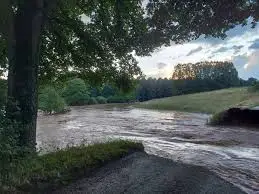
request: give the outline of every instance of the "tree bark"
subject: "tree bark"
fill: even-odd
[[[5,9],[5,13],[7,13],[2,17],[5,18],[5,23],[3,33],[4,36],[8,45],[8,86],[12,86],[13,84],[13,68],[15,61],[15,43],[14,24],[14,17],[10,0],[5,0],[5,7],[1,9]],[[13,96],[12,93],[12,87],[8,87],[8,96]]]
[[[35,150],[36,146],[36,132],[37,110],[37,83],[40,49],[41,36],[44,22],[43,7],[44,9],[43,0],[25,0],[19,6],[15,18],[14,37],[15,35],[15,47],[9,40],[9,57],[12,57],[9,60],[8,95],[8,99],[12,101],[7,104],[7,115],[21,124],[21,128],[19,136],[19,144],[32,149]]]
[[[15,45],[14,28],[14,17],[10,0],[3,0],[3,2],[1,2],[0,11],[0,35],[2,35],[5,39],[8,45],[8,86],[12,86],[13,76],[12,69],[14,65],[15,49]],[[8,87],[8,96],[13,96],[12,93],[13,90],[11,88],[13,87]]]

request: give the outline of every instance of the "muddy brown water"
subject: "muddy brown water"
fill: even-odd
[[[171,111],[161,111],[138,109],[128,105],[97,105],[95,106],[73,107],[70,113],[51,116],[46,116],[40,115],[38,119],[37,139],[38,147],[44,151],[51,151],[58,148],[84,143],[90,144],[115,139],[129,139],[143,142],[146,152],[185,163],[203,166],[215,172],[220,176],[230,182],[236,185],[248,193],[259,193],[259,130],[254,129],[237,128],[228,128],[210,127],[205,124],[210,115],[177,112]]]

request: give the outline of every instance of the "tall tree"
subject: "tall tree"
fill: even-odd
[[[37,85],[38,75],[40,75],[40,81],[49,81],[64,77],[68,73],[76,76],[98,81],[110,79],[127,81],[132,79],[134,75],[140,74],[140,70],[132,54],[133,49],[137,55],[145,55],[153,51],[155,47],[162,45],[164,41],[151,38],[155,35],[150,29],[144,13],[142,2],[133,0],[125,1],[118,0],[78,1],[44,0],[3,0],[0,4],[0,41],[1,50],[9,50],[0,59],[8,59],[8,98],[7,113],[10,118],[21,124],[20,140],[20,144],[28,147],[35,148],[36,138],[37,96]],[[123,79],[122,75],[126,75],[127,80]],[[125,88],[129,89],[130,85]]]
[[[21,123],[20,143],[22,145],[33,148],[35,147],[36,131],[33,129],[36,129],[37,107],[37,80],[39,60],[40,53],[39,50],[42,32],[45,18],[44,11],[44,0],[37,0],[19,1],[14,4],[10,1],[6,0],[2,3],[6,9],[3,13],[1,17],[2,18],[1,22],[3,26],[2,31],[2,35],[8,43],[8,60],[9,64],[8,85],[8,98],[7,112],[9,117]]]
[[[157,98],[169,97],[172,96],[173,90],[173,85],[172,80],[164,79],[160,79],[162,78],[156,79],[149,78],[147,79],[142,79],[140,80],[137,88],[136,89],[136,96],[137,100],[141,101],[145,101]]]
[[[184,94],[207,91],[225,88],[239,86],[240,82],[237,71],[232,62],[210,62],[204,61],[206,62],[199,62],[194,64],[190,63],[186,64],[180,64],[176,65],[175,70],[172,76],[173,82],[173,88],[174,95]]]
[[[179,64],[175,66],[174,71],[172,77],[173,80],[214,80],[219,82],[223,82],[232,86],[236,84],[238,84],[239,80],[238,73],[232,62],[223,62],[215,61],[207,62],[209,61],[205,61],[203,62],[199,62],[194,64],[190,63],[186,64]]]
[[[205,0],[167,0],[163,1],[157,0],[150,0],[147,4],[147,9],[144,9],[142,0],[108,0],[84,1],[76,0],[72,1],[52,0],[2,0],[0,4],[0,43],[3,39],[9,44],[0,44],[8,49],[7,57],[9,66],[8,89],[9,103],[7,109],[12,118],[22,123],[21,143],[34,148],[37,111],[37,76],[46,81],[59,77],[65,72],[92,78],[98,81],[113,78],[114,72],[121,72],[121,60],[129,62],[128,66],[134,74],[139,74],[139,70],[131,53],[135,51],[136,55],[145,55],[151,53],[157,46],[168,45],[173,41],[177,43],[197,38],[203,34],[223,37],[226,31],[238,24],[245,24],[251,15],[254,19],[253,23],[258,20],[258,1],[238,0],[227,1],[223,0],[213,1]],[[51,12],[52,8],[56,11]]]

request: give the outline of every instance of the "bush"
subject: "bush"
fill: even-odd
[[[96,98],[92,97],[89,99],[88,105],[89,103],[89,105],[98,104],[98,100],[97,102]]]
[[[120,96],[113,96],[108,98],[108,103],[125,103],[126,101],[126,99],[124,97]]]
[[[47,87],[45,88],[44,88],[39,96],[39,109],[45,112],[46,113],[50,113],[50,114],[54,112],[55,113],[64,112],[66,109],[66,105],[64,99],[61,97],[59,95],[53,87]]]
[[[128,103],[136,100],[135,99],[135,98],[131,96],[130,96],[116,95],[118,96],[113,96],[108,98],[108,103]]]
[[[62,95],[65,99],[67,104],[71,105],[72,106],[80,105],[84,105],[88,104],[90,98],[89,94],[88,89],[85,83],[82,79],[76,78],[77,79],[73,79],[67,82],[67,84]]]
[[[30,150],[25,147],[20,146],[19,137],[20,129],[19,124],[12,121],[6,118],[6,116],[0,113],[0,188],[3,184],[6,185],[11,185],[10,180],[11,179],[16,177],[11,176],[14,172],[14,168],[16,168],[16,166],[17,162],[21,160],[23,157],[28,155],[29,151]],[[0,189],[0,194],[1,192],[2,194],[1,189]]]
[[[107,99],[106,98],[102,96],[97,96],[99,97],[96,97],[97,102],[100,104],[106,104],[107,103]]]
[[[258,127],[259,125],[259,119],[258,121],[259,114],[259,110],[255,110],[238,108],[230,108],[230,109],[223,111],[212,116],[213,117],[209,120],[209,124],[212,125],[224,125],[243,126],[254,126]]]
[[[253,86],[249,87],[248,90],[250,92],[259,92],[259,82],[255,82]]]
[[[225,111],[221,111],[223,112],[216,113],[210,118],[209,119],[208,124],[211,125],[222,125],[220,124],[224,123],[225,118],[227,117],[227,113]]]
[[[108,84],[105,84],[102,90],[100,95],[106,98],[110,97],[115,95],[116,91],[116,89],[112,86]]]

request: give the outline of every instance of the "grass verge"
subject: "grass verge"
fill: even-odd
[[[259,93],[257,92],[254,93],[248,92],[248,88],[245,87],[241,88],[234,88],[218,90],[209,92],[205,92],[193,94],[178,96],[171,97],[167,98],[153,100],[137,104],[136,107],[143,108],[151,109],[166,110],[171,110],[191,112],[196,112],[213,114],[227,109],[231,107],[253,107],[259,105]]]
[[[38,156],[21,161],[14,166],[16,166],[14,172],[10,177],[9,183],[9,187],[1,186],[0,192],[7,191],[15,192],[20,191],[36,193],[40,191],[47,191],[67,184],[74,180],[90,175],[94,170],[114,160],[119,159],[135,151],[143,151],[144,149],[143,145],[139,143],[121,140],[118,140],[110,142],[86,146],[73,147],[40,156]]]

